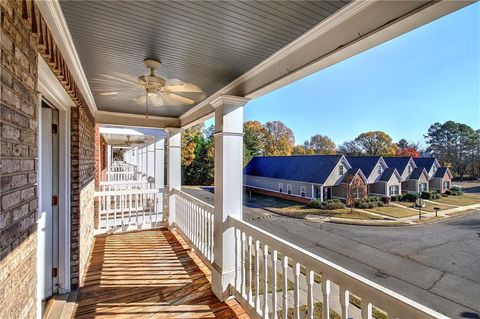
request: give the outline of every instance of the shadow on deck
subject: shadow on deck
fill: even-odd
[[[179,235],[172,231],[161,229],[100,236],[96,237],[83,283],[78,293],[74,318],[114,317],[119,318],[201,318],[249,318],[242,307],[233,299],[226,302],[220,302],[211,291],[210,270],[190,248]]]

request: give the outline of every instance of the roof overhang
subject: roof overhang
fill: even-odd
[[[304,77],[387,41],[468,5],[475,1],[354,1],[322,21],[310,30],[290,43],[201,102],[178,117],[153,117],[145,118],[145,116],[120,114],[98,111],[93,95],[58,1],[39,1],[38,5],[83,95],[87,104],[98,122],[111,124],[156,127],[189,127],[212,116],[214,110],[211,103],[222,95],[232,95],[252,98],[256,98]]]

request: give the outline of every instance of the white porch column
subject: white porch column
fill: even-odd
[[[112,151],[112,147],[111,145],[107,145],[107,171],[109,171],[111,170],[112,160],[112,155],[113,157]]]
[[[146,157],[147,167],[146,171],[147,177],[155,177],[155,143],[153,143],[144,148],[146,149]]]
[[[228,285],[234,283],[235,269],[235,250],[231,247],[235,247],[234,231],[225,223],[230,215],[242,220],[243,212],[242,206],[243,197],[243,107],[249,99],[233,96],[222,96],[210,103],[215,109],[215,178],[214,227],[214,256],[212,276],[212,290],[219,299],[223,301],[229,296]]]
[[[167,128],[167,175],[167,188],[164,194],[169,198],[164,198],[164,201],[167,207],[166,208],[164,216],[166,215],[168,219],[168,225],[171,226],[175,221],[175,204],[174,197],[169,194],[174,188],[181,190],[181,129],[175,128]]]
[[[155,183],[155,188],[163,188],[165,185],[164,174],[165,156],[164,147],[165,141],[166,140],[162,139],[155,142],[155,158],[154,163],[155,167],[154,169],[155,175],[154,173]]]

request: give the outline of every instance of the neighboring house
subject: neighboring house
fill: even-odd
[[[395,196],[401,194],[402,190],[402,182],[401,177],[396,168],[387,168],[380,177],[376,183],[369,185],[369,194],[380,196],[388,197]]]
[[[427,171],[429,178],[429,188],[436,190],[441,193],[443,193],[451,187],[451,183],[452,175],[449,169],[441,166],[437,159],[432,157],[423,157],[419,158],[415,158],[413,159],[417,167],[423,167]]]
[[[390,197],[390,189],[395,195],[396,191],[401,192],[401,180],[398,171],[394,170],[389,170],[388,166],[383,157],[379,156],[347,156],[347,159],[353,168],[359,168],[367,178],[368,188],[368,194],[384,197]]]
[[[353,168],[348,170],[339,184],[332,187],[332,194],[333,198],[338,198],[344,200],[347,205],[351,205],[357,200],[366,199],[368,196],[368,192],[367,179],[360,168]]]
[[[304,156],[283,156],[253,157],[244,170],[244,186],[257,192],[278,197],[304,202],[317,198],[321,200],[329,199],[337,197],[347,200],[346,194],[350,192],[350,188],[347,193],[343,189],[348,179],[344,179],[351,173],[347,174],[352,167],[343,155],[308,155]],[[357,177],[358,174],[353,174],[352,179],[355,183],[347,183],[353,187],[360,182],[357,181],[362,178]]]
[[[451,181],[453,176],[452,175],[448,167],[441,167],[436,170],[435,175],[433,175],[430,179],[429,184],[429,188],[432,190],[436,190],[440,193],[443,193],[451,188]]]
[[[415,163],[411,157],[385,157],[383,158],[389,168],[394,168],[397,170],[401,177],[402,182],[406,181],[415,168],[417,167]]]
[[[429,177],[427,171],[422,167],[417,167],[412,171],[407,180],[402,182],[402,191],[407,192],[412,192],[416,193],[425,191],[429,192]]]

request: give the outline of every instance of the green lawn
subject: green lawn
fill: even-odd
[[[422,206],[422,211],[431,212],[435,212],[434,207],[438,207],[442,210],[450,209],[455,207],[444,205],[443,205],[440,203],[432,203],[426,202],[424,201],[425,206],[423,208]],[[417,210],[418,212],[418,207],[414,207],[415,203],[409,202],[394,202],[396,203],[405,207],[406,207]],[[411,215],[415,215],[415,212],[411,211],[413,214]]]
[[[445,197],[443,196],[439,199],[432,200],[439,203],[441,203],[459,206],[464,206],[476,204],[480,204],[480,194],[478,193],[464,193],[463,195],[457,196],[447,196]]]
[[[394,206],[387,206],[383,207],[379,207],[370,209],[365,209],[368,211],[388,216],[397,218],[408,217],[416,215],[416,212],[406,209]]]

